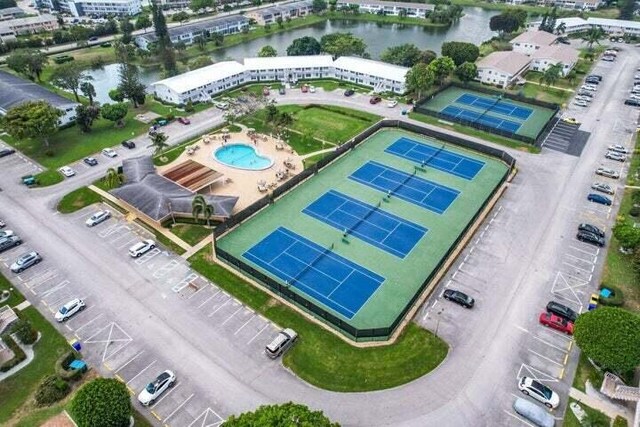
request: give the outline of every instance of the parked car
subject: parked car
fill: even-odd
[[[388,102],[387,105],[388,108],[393,108],[398,105],[398,101],[396,100],[392,100]]]
[[[285,95],[286,93],[286,91],[284,87],[280,87],[278,91],[280,95]]]
[[[16,261],[10,266],[11,271],[15,273],[19,273],[34,265],[38,264],[42,259],[38,252],[34,251],[25,253],[18,257]]]
[[[94,166],[98,165],[98,161],[95,158],[91,157],[86,157],[88,158],[84,158],[83,161],[84,163],[90,166]]]
[[[585,90],[580,90],[576,93],[581,96],[585,96],[591,98],[593,98],[594,94],[595,93]]]
[[[303,93],[307,93],[308,91],[308,86],[303,84],[301,87],[301,92]]]
[[[126,148],[130,149],[134,149],[136,146],[136,145],[133,141],[127,140],[123,140],[125,141],[122,141],[121,145]]]
[[[575,124],[579,125],[580,123],[578,120],[573,117],[566,117],[562,119],[565,122],[571,124]]]
[[[541,407],[533,403],[521,398],[517,398],[512,405],[515,412],[527,420],[539,427],[554,427],[556,423],[554,417]]]
[[[354,95],[355,91],[352,89],[347,89],[346,91],[345,89],[344,96],[349,97],[353,95]]]
[[[62,174],[66,177],[71,177],[75,175],[76,173],[73,169],[67,166],[64,166],[59,169]]]
[[[586,223],[580,223],[578,227],[578,231],[583,231],[591,233],[603,238],[605,237],[605,232],[596,226]]]
[[[624,102],[625,105],[638,106],[640,106],[640,100],[628,98]]]
[[[576,238],[580,241],[601,247],[604,247],[605,243],[605,240],[601,237],[592,233],[584,231],[579,231],[576,236]]]
[[[221,102],[217,101],[219,102],[214,102],[214,106],[219,109],[223,110],[227,110],[229,108],[229,104],[226,102]]]
[[[263,96],[268,96],[270,95],[270,91],[268,87],[264,86],[266,87],[263,87]]]
[[[582,100],[575,100],[574,103],[574,105],[582,107],[588,107],[588,103],[586,101]]]
[[[587,198],[588,200],[589,201],[600,204],[608,206],[612,205],[612,200],[609,198],[605,196],[598,194],[594,193],[590,193]]]
[[[93,42],[98,41],[98,37],[97,36],[93,36],[88,39],[89,42]]]
[[[4,220],[0,219],[0,229],[4,228],[6,226],[6,222]]]
[[[595,92],[597,91],[597,88],[594,86],[592,85],[588,85],[586,84],[581,86],[581,89],[586,91]]]
[[[14,235],[9,235],[11,236],[0,237],[0,252],[3,252],[7,250],[15,247],[21,244],[22,240],[18,236]]]
[[[296,332],[291,329],[287,328],[279,332],[277,336],[265,347],[265,353],[269,358],[274,359],[281,355],[289,349],[296,341],[298,336]]]
[[[592,100],[591,98],[584,96],[580,95],[576,95],[575,97],[575,101],[576,100],[587,102],[591,102]]]
[[[522,393],[533,398],[542,403],[549,408],[556,408],[559,404],[560,400],[558,394],[548,387],[535,379],[524,376],[518,381],[518,387]]]
[[[554,301],[550,301],[546,307],[547,312],[552,313],[570,322],[575,323],[578,316],[578,313],[566,306],[560,303]]]
[[[108,210],[102,210],[95,213],[89,218],[86,220],[85,224],[90,227],[92,227],[101,223],[105,221],[111,217],[111,212]]]
[[[475,300],[468,295],[458,290],[446,289],[443,294],[443,298],[453,302],[470,309],[474,306]]]
[[[140,257],[149,251],[155,248],[155,243],[152,239],[147,239],[135,244],[129,248],[129,255],[134,258]]]
[[[611,195],[615,194],[615,192],[611,186],[607,184],[598,182],[594,182],[591,186],[591,188],[604,193],[607,194]]]
[[[609,168],[608,168],[601,167],[597,168],[595,174],[615,179],[618,179],[620,176],[619,172]]]
[[[156,400],[159,397],[168,389],[174,385],[176,381],[176,376],[171,370],[166,370],[160,374],[141,391],[138,396],[138,401],[143,405],[148,406],[153,404]]]
[[[312,93],[316,93],[316,89],[315,86],[311,86],[313,85],[309,86],[309,92]]]
[[[370,98],[369,103],[372,104],[377,104],[381,102],[382,101],[381,97],[377,96],[374,96]]]
[[[62,306],[55,314],[55,320],[59,322],[63,322],[67,320],[80,311],[84,310],[86,306],[83,300],[75,298]]]
[[[117,156],[117,154],[113,149],[109,148],[106,148],[102,150],[102,154],[108,157],[113,158]]]
[[[15,153],[15,149],[5,148],[1,149],[0,150],[0,158],[8,156]]]
[[[178,122],[184,125],[190,125],[191,123],[189,119],[185,117],[180,117],[176,120],[178,120]]]
[[[608,56],[603,56],[602,59],[604,61],[611,62],[615,61],[615,57],[610,55],[606,55]]]
[[[629,154],[629,150],[625,147],[623,145],[617,144],[612,144],[614,145],[609,145],[608,150],[611,151],[618,152],[624,154]]]
[[[621,162],[625,162],[627,158],[626,155],[620,153],[615,151],[609,151],[605,154],[605,158]]]
[[[542,312],[539,317],[539,323],[543,325],[567,334],[572,336],[573,332],[573,323],[566,320],[552,313]]]
[[[601,81],[595,78],[586,78],[585,81],[586,83],[591,84],[598,85],[600,82]]]
[[[602,75],[595,74],[591,74],[586,77],[588,78],[595,78],[599,80],[600,81],[602,81],[603,77]]]
[[[11,230],[3,230],[1,231],[0,232],[0,238],[4,238],[14,236],[15,233]]]

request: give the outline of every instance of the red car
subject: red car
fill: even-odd
[[[377,96],[373,96],[375,97],[370,98],[370,104],[376,104],[382,101],[381,97]]]
[[[301,88],[301,92],[303,93],[307,93],[308,91],[308,86],[306,85],[302,85]]]
[[[176,120],[181,123],[185,125],[189,125],[191,123],[189,119],[185,117],[180,117]]]
[[[556,315],[551,313],[544,312],[539,315],[539,323],[543,325],[567,334],[572,336],[574,324]]]

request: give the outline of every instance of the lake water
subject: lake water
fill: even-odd
[[[367,45],[367,50],[373,59],[377,59],[385,48],[411,42],[422,49],[429,49],[439,53],[442,43],[448,41],[465,41],[479,44],[495,35],[489,28],[489,19],[499,12],[472,7],[466,7],[460,21],[447,28],[438,28],[396,24],[384,24],[368,22],[339,20],[322,22],[311,26],[275,34],[217,51],[212,55],[213,61],[230,60],[242,61],[243,58],[256,56],[262,45],[272,45],[280,55],[286,55],[286,49],[294,39],[306,36],[310,36],[320,39],[323,35],[335,32],[350,32],[363,39]],[[108,91],[118,85],[118,64],[110,64],[99,70],[88,70],[87,73],[93,77],[98,101],[102,103],[111,101],[108,97]],[[146,85],[162,78],[160,69],[141,69],[141,79]]]

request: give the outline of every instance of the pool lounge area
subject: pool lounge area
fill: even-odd
[[[272,159],[262,155],[252,146],[238,142],[230,142],[216,149],[213,154],[215,160],[225,165],[235,168],[254,171],[263,170],[272,167],[274,163]]]

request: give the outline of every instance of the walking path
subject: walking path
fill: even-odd
[[[189,258],[196,253],[209,244],[213,243],[213,231],[211,234],[194,246],[189,249],[183,254],[181,256],[182,258],[187,259]]]
[[[613,403],[603,396],[589,384],[587,384],[587,390],[590,394],[587,394],[577,389],[572,387],[569,392],[569,396],[573,398],[582,404],[602,412],[613,420],[616,416],[620,416],[626,419],[629,425],[633,425],[633,414],[628,410],[620,405]]]
[[[555,86],[551,86],[543,85],[542,83],[533,81],[531,80],[527,80],[527,83],[529,83],[540,86],[545,86],[549,88],[560,90],[572,93],[575,92],[573,89],[559,87]]]

